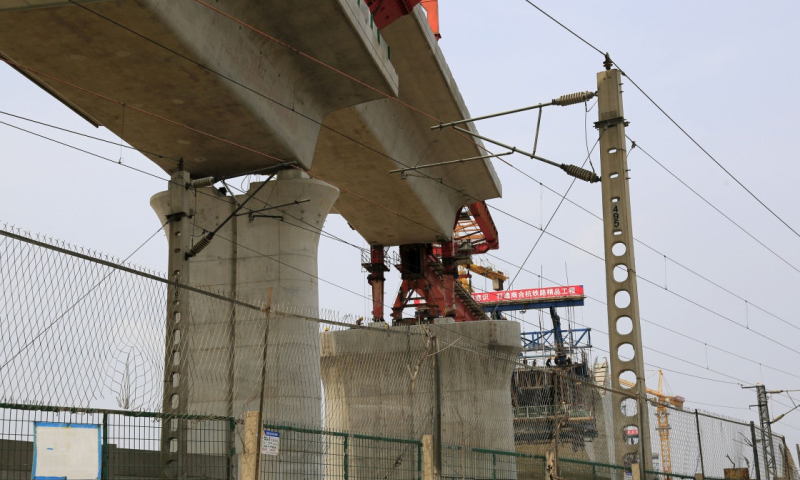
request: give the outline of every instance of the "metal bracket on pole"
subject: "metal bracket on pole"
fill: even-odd
[[[521,150],[517,148],[467,130],[459,127],[451,127],[455,130],[469,135],[510,150],[508,153],[519,153],[528,157],[553,166],[559,167],[569,175],[582,180],[592,183],[600,181],[600,178],[593,172],[575,165],[561,164],[536,155],[532,153]]]
[[[597,94],[594,92],[586,91],[563,95],[548,102],[502,112],[445,123],[440,123],[430,127],[431,130],[440,129],[471,122],[522,112],[534,109],[541,109],[548,106],[567,106],[588,101],[593,98]]]
[[[398,169],[390,170],[389,173],[399,173],[403,174],[408,171],[416,171],[427,168],[430,168],[474,161],[509,155],[515,152],[505,152],[501,153],[472,157],[436,163]]]
[[[594,122],[595,128],[599,130],[604,130],[610,128],[619,124],[623,124],[626,128],[630,122],[626,121],[623,117],[619,117],[613,118],[606,120]]]

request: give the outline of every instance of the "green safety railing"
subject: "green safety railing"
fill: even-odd
[[[0,477],[4,480],[27,480],[31,478],[34,464],[34,437],[36,422],[97,425],[100,429],[102,463],[101,478],[105,480],[162,479],[161,435],[164,422],[178,421],[187,434],[185,465],[181,467],[187,477],[214,480],[232,480],[236,474],[236,430],[241,427],[230,417],[195,415],[166,415],[161,413],[0,403]],[[262,478],[319,478],[348,480],[352,478],[422,479],[422,441],[272,424],[267,424],[263,427],[280,433],[280,456],[261,455]]]
[[[47,422],[98,425],[101,430],[102,480],[158,479],[162,477],[161,436],[163,422],[176,421],[188,432],[186,465],[182,466],[187,476],[216,480],[230,480],[236,476],[236,459],[237,428],[241,428],[232,417],[195,415],[166,415],[161,413],[0,403],[0,478],[11,480],[30,479],[33,466],[34,428],[36,422]],[[262,427],[278,432],[280,440],[279,456],[261,455],[261,478],[319,478],[348,480],[358,478],[402,479],[422,479],[423,450],[421,441],[267,423]],[[442,448],[443,478],[498,479],[542,479],[546,473],[546,460],[544,456],[515,452],[458,446],[446,446]],[[572,480],[623,480],[627,471],[623,466],[570,458],[559,458],[559,475]],[[694,480],[694,475],[646,471],[646,480]]]
[[[280,434],[280,461],[263,454],[261,462],[261,477],[279,475],[309,478],[339,478],[346,480],[353,478],[422,479],[422,441],[358,434],[329,430],[295,427],[271,424],[264,424],[264,429],[276,431]]]
[[[105,480],[156,479],[162,477],[161,440],[162,423],[169,421],[178,421],[179,427],[191,430],[192,439],[184,467],[188,474],[210,479],[227,480],[231,478],[234,434],[236,425],[232,418],[227,417],[196,415],[166,415],[158,413],[114,410],[0,403],[0,478],[11,480],[31,479],[34,466],[34,448],[35,426],[37,422],[61,424],[86,424],[99,426],[100,432],[101,478]]]

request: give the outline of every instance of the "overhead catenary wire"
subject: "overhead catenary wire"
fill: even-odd
[[[233,17],[215,8],[208,5],[201,1],[197,0],[198,2],[227,17],[253,30],[258,32],[258,33],[267,37],[282,44],[288,48],[294,48],[289,45],[279,41],[275,39],[253,27],[248,25]],[[565,26],[556,20],[531,2],[527,2],[530,4],[541,11],[541,12],[549,17],[554,21],[569,31],[574,35],[589,45],[593,48],[599,53],[605,55],[604,53],[576,34],[571,30],[570,30]],[[571,103],[575,103],[573,102],[569,102],[565,99],[560,98],[556,100],[553,100],[552,104],[557,104],[561,105],[561,104],[565,105]],[[488,139],[479,135],[475,135],[475,134],[469,131],[461,129],[456,129],[461,131],[466,134],[477,136],[477,137],[488,141],[492,141]],[[335,68],[331,67],[323,62],[317,61],[319,60],[314,59],[314,61],[334,70],[338,72]],[[565,170],[564,165],[557,165],[566,171],[570,174],[579,178],[580,178],[575,172],[571,173],[566,169]],[[538,157],[533,156],[530,158],[537,158],[537,159],[545,161],[549,163],[555,164],[555,162],[551,162],[545,159],[538,158]],[[346,76],[346,77],[350,78],[355,81],[359,81],[356,79],[354,79],[346,74],[339,72]],[[409,106],[411,108],[419,112],[424,113],[419,110]],[[478,117],[478,119],[481,118],[489,118],[489,116],[485,117]],[[590,93],[592,92],[587,92],[583,94],[580,94],[586,96],[586,93]],[[540,106],[535,106],[533,107],[528,107],[531,108],[536,108]],[[591,180],[588,180],[588,176],[586,179],[591,182],[596,176]],[[427,114],[425,115],[431,118],[433,117]],[[530,156],[530,155],[524,152],[521,152],[524,154]],[[314,58],[307,55],[305,56],[312,58]],[[435,127],[430,127],[433,128],[437,128],[437,126],[433,126]],[[676,126],[681,127],[677,124],[676,122]],[[512,147],[509,147],[515,150],[517,150]],[[362,84],[364,83],[362,82],[358,82]],[[403,103],[405,102],[401,102],[399,103]],[[666,112],[662,113],[666,114]],[[643,90],[642,93],[644,93]]]
[[[5,125],[35,136],[81,152],[103,160],[152,177],[167,182],[173,182],[169,179],[160,177],[151,173],[131,166],[126,164],[121,164],[113,159],[102,156],[89,151],[45,136],[1,121],[0,124]],[[313,277],[319,280],[343,289],[351,293],[358,294],[351,290],[345,288],[333,282],[329,282],[312,274],[295,268],[297,270]],[[274,259],[267,255],[259,254],[265,257],[274,260],[283,265],[292,268],[289,265]],[[336,240],[346,243],[345,241],[335,236],[330,237]],[[350,245],[360,249],[360,247],[348,243]],[[178,185],[182,187],[183,185]]]
[[[800,238],[800,233],[787,222],[762,200],[719,161],[686,130],[670,115],[641,87],[623,69],[616,61],[611,61],[639,92],[661,113],[708,158],[760,205],[797,237]],[[539,7],[530,0],[522,0],[534,8],[567,31],[589,47],[608,59],[608,53],[603,51],[569,28]]]
[[[768,315],[796,329],[800,329],[799,327],[755,304],[690,268],[663,253],[639,239],[635,239],[638,243],[670,260],[675,264],[731,295],[745,302]],[[736,223],[698,193],[696,192],[644,149],[640,144],[635,144],[641,151],[688,188],[710,206],[724,216],[741,230],[794,269],[798,270],[765,245],[748,231]],[[111,144],[122,145],[139,152],[155,155],[162,158],[170,158],[157,153],[144,151],[119,143],[96,137],[17,115],[1,111],[2,114],[26,121]],[[112,159],[104,157],[74,146],[8,123],[0,122],[8,127],[16,129],[102,159],[112,163],[120,163]],[[533,181],[538,183],[561,198],[589,214],[602,221],[601,217],[582,206],[560,194],[550,187],[532,177],[512,164],[507,164],[512,168]],[[127,165],[123,165],[127,168],[164,180],[163,178],[140,169]],[[337,237],[336,240],[345,241]],[[325,231],[320,233],[326,235]]]
[[[635,242],[660,255],[674,264],[694,275],[704,281],[714,286],[736,298],[745,302],[773,318],[796,329],[800,330],[800,327],[758,305],[709,278],[705,275],[677,260],[638,238],[634,238]],[[582,205],[566,197],[551,187],[537,179],[513,164],[506,164],[511,168],[530,180],[540,185],[547,190],[586,213],[602,222],[603,218]],[[799,270],[778,254],[767,247],[750,232],[745,229],[746,233],[757,242],[763,246],[792,268],[800,272]],[[636,143],[636,148],[639,148],[644,154],[649,155],[641,146],[640,144]],[[718,207],[703,199],[715,210],[719,211]],[[683,181],[676,177],[682,184]],[[541,227],[532,226],[537,229]],[[501,210],[498,211],[505,213]]]
[[[361,295],[357,293],[343,287],[339,286],[339,285],[332,282],[327,282],[330,283],[333,285],[348,291],[357,295]],[[542,232],[546,232],[546,230],[538,227],[536,227],[531,224],[530,223],[520,219],[520,221],[522,221],[527,224],[533,227],[534,228],[541,230]],[[113,160],[104,158],[104,160],[110,161],[111,162],[117,164],[117,162]],[[601,260],[603,258],[595,255],[591,255],[596,257]],[[37,135],[44,138],[48,138],[40,135]],[[554,235],[555,238],[560,239],[559,237],[555,236]],[[713,312],[712,310],[708,309],[706,310]],[[734,322],[732,323],[737,323],[735,324],[739,325],[738,323]],[[733,321],[729,319],[727,319],[730,321]],[[762,336],[763,336],[763,334],[759,334]],[[64,143],[62,142],[57,142],[60,143]],[[643,280],[647,281],[646,279]],[[673,293],[675,292],[670,292]],[[728,317],[723,317],[726,318]]]
[[[166,182],[172,182],[172,180],[162,178],[140,169],[135,168],[125,164],[120,164],[115,160],[81,149],[34,132],[23,129],[0,121],[0,123],[36,136],[79,151],[112,163],[116,165],[120,165],[131,170],[148,175]],[[346,288],[338,284],[319,277],[311,273],[303,271],[297,268],[275,259],[268,255],[250,249],[254,253],[277,262],[282,265],[296,270],[301,273],[308,275],[318,280],[361,297],[361,294]],[[345,243],[361,250],[361,248],[332,235],[328,237]],[[247,247],[220,236],[220,237],[242,248],[249,249]],[[178,185],[184,188],[184,185]],[[310,226],[307,222],[302,222],[305,223]],[[318,233],[322,233],[320,229]],[[203,228],[198,226],[196,228]]]
[[[202,67],[207,69],[213,73],[222,76],[221,74],[197,62],[192,59],[170,49],[136,32],[122,25],[117,22],[89,9],[86,7],[81,5],[81,7],[119,26],[135,34],[140,37],[157,45],[170,51],[175,54],[192,62]],[[259,31],[253,27],[249,26],[245,24],[247,27],[252,29],[256,31],[260,34],[265,36],[271,40],[277,41],[279,43],[287,47],[287,48],[294,49],[290,45],[286,44],[275,39],[264,33]],[[259,93],[227,77],[223,77],[236,83],[241,86],[256,93]],[[335,68],[329,66],[318,60],[314,59],[316,62],[321,64],[338,72]],[[238,22],[243,24],[244,23],[222,12],[218,12]],[[268,97],[262,94],[258,94],[265,98],[272,100]],[[218,10],[210,6],[206,5],[213,10],[218,11]],[[426,114],[426,116],[432,118],[432,116]],[[295,113],[300,114],[293,109],[292,109]],[[556,102],[559,100],[555,100],[552,102]],[[357,81],[357,78],[352,80]],[[443,184],[445,182],[439,182]],[[346,76],[348,75],[341,73]],[[560,102],[565,104],[565,102]],[[509,162],[502,162],[505,163]],[[364,82],[359,82],[362,83]],[[588,93],[590,92],[585,92]],[[501,212],[504,213],[506,212]]]
[[[58,140],[6,122],[0,121],[0,125],[4,125],[8,127],[40,138],[63,146],[80,152],[93,157],[115,164],[123,166],[123,167],[162,181],[168,181],[168,179],[159,176],[145,170],[130,166],[124,163],[120,163],[116,160],[106,157]]]
[[[177,52],[175,52],[164,46],[110,19],[82,5],[78,5],[86,10],[107,20],[121,27],[140,37],[172,52],[218,75],[222,75],[213,70]],[[198,2],[209,8],[246,27],[294,51],[301,53],[299,50],[286,43],[276,39],[257,29],[205,3],[198,0]],[[315,62],[347,77],[392,99],[395,100],[394,97],[372,87],[334,68],[304,53],[302,54]],[[574,35],[582,41],[593,48],[599,53],[603,53],[591,44],[528,0],[529,4],[537,9]],[[235,83],[256,93],[259,93],[253,90],[237,82]],[[261,94],[259,94],[264,97],[272,101],[275,101]],[[410,106],[405,105],[417,111],[424,113]],[[433,118],[431,115],[425,114],[428,118]],[[557,99],[552,102],[557,102],[562,99]],[[232,81],[229,77],[223,77]],[[399,102],[405,104],[404,102]]]
[[[160,158],[171,159],[177,163],[181,159],[172,157],[155,152],[139,149],[128,144],[123,141],[118,142],[91,135],[39,121],[26,117],[0,110],[0,114],[43,126],[57,130],[86,138],[132,150],[140,153],[144,155],[151,155]]]
[[[5,357],[5,362],[0,366],[0,370],[2,370],[17,358],[23,352],[29,348],[40,338],[63,319],[66,315],[74,309],[107,280],[111,276],[118,271],[113,269],[105,275],[54,318],[49,324],[38,332],[26,343],[20,346],[17,351],[10,355]],[[161,232],[167,224],[166,222],[157,229],[157,230],[141,243],[124,259],[119,263],[123,264],[128,261],[160,232]],[[5,232],[0,231],[5,236],[9,236],[14,237]]]
[[[542,227],[540,235],[539,235],[512,279],[509,283],[509,290],[522,271],[525,265],[530,258],[533,252],[541,240],[545,232],[549,227],[556,215],[559,211],[569,193],[574,185],[577,178],[571,181],[569,186],[551,215],[546,224]],[[586,159],[583,163],[585,164],[591,156],[592,153],[600,141],[599,137],[588,153]],[[499,302],[494,310],[495,312],[499,306]],[[600,135],[601,137],[603,132],[602,130]]]
[[[331,282],[325,279],[323,279],[317,276],[314,276],[317,280],[322,281],[338,288],[342,288],[344,290],[356,295],[361,295],[351,290],[343,287],[333,282]],[[256,253],[271,259],[277,262],[285,265],[284,263],[276,259],[272,258],[269,256],[263,254],[252,249],[249,249],[255,253]],[[310,273],[306,272],[301,272],[306,274],[311,275]],[[299,271],[301,270],[297,269],[295,269]],[[248,247],[244,247],[242,248],[246,248]],[[476,340],[478,339],[474,339],[472,340]],[[222,238],[224,237],[219,237]]]
[[[722,216],[738,229],[757,243],[789,267],[796,272],[800,273],[800,268],[796,267],[785,258],[772,249],[748,230],[734,220],[684,181],[676,175],[661,162],[660,162],[638,143],[636,145],[642,153],[665,171],[711,208]],[[631,141],[630,137],[627,138]]]
[[[668,327],[658,322],[650,320],[644,317],[640,317],[640,320],[647,323],[702,345],[710,347],[716,350],[739,359],[746,361],[755,365],[762,365],[761,363],[743,355],[732,352],[710,343],[701,340],[695,337]],[[794,377],[800,379],[800,376],[771,366],[766,367],[779,373]],[[555,285],[564,286],[552,279],[548,279],[541,275],[521,267],[522,270],[545,279]],[[488,255],[500,261],[515,267],[520,268],[518,266],[493,254]],[[606,306],[606,302],[590,295],[586,295],[586,298]],[[608,333],[597,327],[592,329],[604,335],[608,335]],[[535,327],[537,326],[528,322],[526,322]],[[581,325],[587,327],[587,325]]]
[[[361,142],[325,125],[320,121],[303,114],[291,106],[285,105],[229,77],[224,75],[193,59],[171,49],[83,5],[72,2],[85,10],[130,32],[139,37],[184,59],[253,93],[320,125],[321,126],[380,155],[390,159],[406,167],[410,167],[399,160],[390,157]],[[439,121],[435,117],[404,102],[397,98],[371,86],[291,46],[226,13],[199,0],[194,0],[199,3],[266,38],[302,55],[310,60],[386,97],[434,121]],[[580,177],[587,181],[595,181],[593,176],[588,172],[581,172],[568,165],[557,165],[570,175]],[[585,92],[580,94],[572,94],[560,97],[553,101],[559,104],[570,104],[581,95],[585,95],[591,92]],[[465,193],[440,181],[439,182],[460,193]],[[480,200],[473,197],[474,202]],[[19,64],[17,68],[24,68]],[[464,135],[464,139],[470,139]],[[450,234],[445,233],[445,237]],[[434,178],[424,175],[429,178]]]
[[[189,252],[186,252],[185,257],[187,260],[195,256],[208,246],[216,234],[232,219],[236,217],[239,211],[243,209],[245,205],[262,190],[277,173],[271,173],[268,179],[261,184],[240,203],[236,207],[214,230],[208,232],[199,242],[192,246]],[[282,163],[273,170],[277,170],[290,167],[292,163]]]
[[[574,246],[579,249],[587,253],[589,253],[589,252],[582,248],[578,247],[570,242],[568,242],[548,232],[548,234],[570,245]],[[544,231],[544,230],[529,223],[521,219],[518,219],[521,221],[533,227],[534,228]],[[387,208],[376,204],[378,206],[388,211],[392,210]],[[592,254],[590,255],[594,256],[602,261],[602,257]],[[403,216],[402,215],[396,212],[393,212],[399,216]],[[513,218],[519,218],[512,215],[509,215]],[[322,181],[326,180],[323,178],[321,178]],[[366,199],[364,199],[364,200],[369,202],[370,201]],[[731,322],[733,320],[727,319]],[[371,203],[375,204],[375,202],[370,202]],[[199,131],[195,129],[194,129],[192,130]],[[503,211],[498,209],[498,211]],[[709,311],[711,311],[710,308]],[[359,197],[362,198],[364,197]],[[723,317],[726,318],[728,317]],[[735,323],[737,322],[732,322]],[[780,342],[775,342],[778,343]]]

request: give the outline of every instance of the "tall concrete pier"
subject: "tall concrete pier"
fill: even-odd
[[[366,329],[322,333],[322,378],[325,388],[326,429],[370,435],[420,440],[424,434],[434,434],[436,409],[435,336],[439,347],[439,374],[442,446],[466,446],[514,452],[513,414],[510,393],[510,381],[515,361],[521,349],[519,323],[507,321],[482,321],[432,325],[400,326],[387,329]],[[359,445],[352,445],[350,472],[359,471],[359,478],[376,478],[375,474],[388,471],[393,463],[412,461],[412,451],[405,452],[410,457],[388,459],[358,450]],[[448,475],[447,461],[442,474]],[[335,448],[328,451],[335,456]]]
[[[191,198],[189,214],[194,244],[221,224],[248,195],[261,188],[246,206],[252,211],[282,205],[286,206],[253,214],[238,215],[220,229],[208,247],[189,260],[190,274],[183,281],[195,286],[228,294],[248,302],[266,302],[270,288],[273,303],[288,304],[315,312],[318,307],[317,263],[318,232],[338,195],[338,189],[298,171],[282,171],[274,182],[252,184],[248,193],[234,198],[223,195],[213,188],[185,191]],[[266,315],[221,301],[204,302],[201,295],[194,295],[188,314],[184,313],[183,330],[180,341],[183,345],[182,356],[189,360],[185,405],[188,412],[241,416],[245,412],[259,409],[264,348]],[[318,324],[300,319],[270,315],[268,333],[263,417],[265,422],[319,427],[321,423],[321,397]],[[169,191],[154,195],[150,203],[162,221],[171,213]],[[171,252],[178,237],[172,236],[168,225]]]

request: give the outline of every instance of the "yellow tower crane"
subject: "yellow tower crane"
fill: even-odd
[[[672,473],[671,466],[671,457],[669,433],[670,429],[668,418],[668,404],[682,410],[685,398],[681,396],[669,396],[664,394],[663,389],[663,372],[659,370],[658,390],[654,390],[647,388],[646,392],[654,397],[653,402],[656,406],[657,428],[660,437],[661,457],[662,471],[665,473]],[[620,384],[627,387],[632,388],[635,384],[626,380],[620,379]]]

